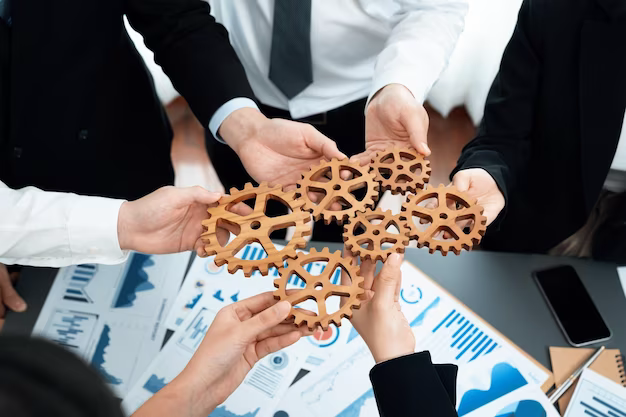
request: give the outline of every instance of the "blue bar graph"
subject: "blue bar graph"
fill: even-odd
[[[184,334],[178,342],[179,345],[193,354],[202,341],[210,325],[205,320],[205,314],[209,311],[204,307],[196,316],[186,329]]]
[[[56,310],[51,316],[45,328],[44,332],[47,338],[68,349],[72,350],[78,354],[83,353],[86,349],[91,336],[95,328],[98,318],[96,314],[77,312],[66,310]]]
[[[167,385],[166,381],[165,383],[165,378],[159,378],[156,374],[152,374],[143,386],[143,388],[154,394],[155,394]]]
[[[461,361],[470,362],[480,356],[485,355],[493,351],[499,345],[495,341],[486,334],[485,330],[481,329],[482,325],[473,322],[455,309],[454,309],[446,315],[444,319],[435,326],[432,331],[435,337],[440,337],[447,338],[449,342],[449,348],[455,351],[454,356],[456,360]]]
[[[85,303],[93,303],[93,301],[86,291],[86,288],[98,270],[97,266],[93,264],[82,264],[74,267],[70,274],[70,278],[64,293],[63,299],[70,301],[73,301]]]

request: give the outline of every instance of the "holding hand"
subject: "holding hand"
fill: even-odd
[[[364,299],[361,303],[360,309],[353,311],[352,324],[365,341],[377,363],[413,353],[415,349],[415,338],[408,322],[400,307],[399,298],[402,280],[400,267],[403,257],[399,254],[391,254],[385,263],[379,274],[375,278],[376,263],[371,261],[362,261],[360,274],[364,277]],[[349,279],[344,273],[342,281]]]
[[[13,286],[16,277],[15,274],[9,274],[7,268],[4,264],[0,264],[0,329],[1,331],[4,316],[5,316],[7,309],[17,312],[22,312],[26,310],[27,306],[25,302],[16,291]]]
[[[350,159],[354,161],[358,161],[362,164],[369,162],[375,152],[395,147],[403,148],[412,147],[425,156],[429,156],[431,152],[427,144],[427,137],[429,122],[428,115],[422,104],[418,103],[410,91],[401,84],[389,84],[377,92],[370,102],[366,110],[366,151]]]
[[[247,172],[258,182],[266,181],[271,185],[295,186],[296,182],[301,179],[301,173],[323,159],[346,158],[338,149],[335,142],[323,135],[310,125],[281,119],[268,119],[256,109],[244,108],[234,112],[225,119],[220,128],[219,133],[238,155]]]
[[[467,192],[470,196],[477,199],[477,203],[484,208],[484,215],[487,219],[487,226],[494,221],[505,206],[505,200],[503,195],[497,185],[495,181],[488,172],[480,168],[473,168],[457,172],[453,178],[453,185],[463,192]]]
[[[294,344],[303,336],[310,335],[308,328],[297,328],[291,323],[284,323],[292,308],[288,301],[275,301],[273,293],[267,292],[230,305],[220,310],[207,332],[201,344],[191,360],[181,374],[141,407],[133,416],[175,415],[193,417],[205,417],[228,398],[243,381],[247,374],[257,362],[267,355]]]

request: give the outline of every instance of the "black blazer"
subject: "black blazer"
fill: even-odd
[[[490,227],[483,242],[486,248],[514,251],[545,252],[569,236],[584,224],[601,191],[615,153],[626,108],[626,0],[524,0],[514,32],[503,56],[500,69],[487,99],[484,118],[477,137],[465,147],[452,175],[461,169],[477,167],[484,168],[493,176],[505,197],[507,206],[496,223]]]
[[[456,380],[458,368],[454,365],[433,365],[428,351],[400,357],[378,364],[369,373],[378,407],[380,417],[456,417]]]
[[[173,181],[170,153],[172,134],[165,114],[156,94],[151,76],[125,30],[122,17],[126,15],[133,26],[143,35],[148,46],[203,125],[208,125],[211,116],[222,104],[234,97],[253,97],[244,70],[230,45],[226,30],[211,17],[207,3],[201,0],[12,0],[9,135],[1,138],[0,178],[13,188],[34,185],[47,189],[126,198],[136,198]]]

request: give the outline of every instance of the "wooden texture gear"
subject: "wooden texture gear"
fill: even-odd
[[[361,167],[359,163],[352,163],[347,160],[339,160],[334,158],[330,161],[321,161],[319,165],[312,167],[308,172],[303,174],[303,178],[298,183],[298,192],[305,201],[303,208],[312,213],[316,221],[322,217],[327,225],[334,219],[340,225],[350,217],[353,217],[357,211],[363,211],[373,206],[378,197],[379,184],[374,179],[374,174],[369,173],[369,166]],[[325,194],[317,205],[310,199],[309,192]],[[365,196],[359,201],[352,192],[366,187]],[[353,178],[345,180],[339,175],[341,171],[351,172]],[[342,210],[332,210],[331,206],[336,203],[342,204]]]
[[[300,326],[305,323],[311,330],[319,325],[326,331],[331,322],[340,327],[342,317],[350,318],[352,314],[352,309],[358,309],[361,302],[359,296],[364,293],[363,284],[364,278],[359,275],[359,268],[352,259],[343,258],[340,251],[331,253],[327,247],[319,252],[312,248],[309,254],[299,254],[297,258],[288,260],[286,267],[279,269],[280,277],[273,282],[277,290],[273,293],[276,299],[289,301],[294,306],[307,300],[315,300],[318,308],[318,315],[309,315],[292,306],[291,315],[296,325]],[[331,296],[339,296],[348,297],[344,305],[334,313],[328,313],[326,307],[326,299]],[[339,266],[351,279],[351,285],[336,285],[331,282],[335,271]],[[304,268],[308,263],[326,261],[326,266],[320,275],[313,276]],[[301,289],[294,289],[287,294],[287,281],[294,274],[305,282],[306,286]]]
[[[405,194],[409,191],[414,193],[424,188],[430,177],[431,171],[429,161],[425,160],[423,156],[414,149],[410,148],[401,149],[394,148],[378,152],[372,160],[371,165],[376,176],[375,180],[381,183],[381,191],[391,190],[391,194]]]
[[[461,192],[454,186],[446,187],[441,185],[435,188],[429,188],[409,197],[402,207],[402,218],[406,220],[411,230],[410,237],[417,240],[418,247],[428,246],[430,253],[439,250],[445,256],[450,250],[459,255],[462,249],[470,250],[479,243],[486,230],[486,219],[483,215],[483,207],[476,205],[476,200],[465,193]],[[457,223],[467,220],[473,220],[473,227],[469,233],[465,233]],[[437,207],[419,206],[422,202],[432,198],[437,198]],[[424,228],[414,223],[412,217],[417,217],[431,223]],[[445,232],[452,237],[448,239],[437,238]],[[450,199],[454,203],[450,208],[447,203]]]
[[[241,268],[248,278],[255,270],[259,270],[262,275],[267,275],[269,267],[273,266],[278,268],[282,267],[285,259],[296,257],[296,249],[306,247],[304,236],[311,235],[310,215],[301,209],[305,201],[295,198],[295,191],[289,192],[284,192],[281,185],[270,187],[265,183],[261,183],[258,187],[254,187],[248,182],[241,191],[236,188],[230,189],[230,194],[222,197],[217,207],[212,207],[208,209],[210,217],[202,223],[206,230],[202,237],[207,255],[215,255],[215,265],[220,266],[227,263],[229,273],[234,273]],[[242,260],[235,256],[244,246],[257,241],[266,252],[267,257],[259,260]],[[295,232],[291,240],[282,250],[278,250],[271,241],[270,235],[273,231],[282,229],[295,225]],[[286,205],[292,212],[288,214],[275,217],[267,217],[265,211],[267,203],[270,199],[277,200]],[[244,216],[231,211],[233,206],[249,199],[254,199],[254,207],[251,213]],[[225,228],[237,236],[223,247],[218,241],[216,233],[218,227]]]
[[[400,215],[393,215],[390,210],[383,212],[380,208],[374,211],[358,212],[354,218],[350,219],[344,229],[343,239],[348,250],[355,256],[359,256],[361,260],[366,259],[370,259],[376,261],[385,261],[391,253],[404,253],[406,247],[409,243],[409,234],[411,230],[404,219],[403,221]],[[393,226],[398,230],[398,233],[392,233],[388,229]],[[384,249],[382,245],[387,243],[392,245]],[[356,232],[362,230],[363,228],[364,232],[357,235]],[[374,224],[377,220],[379,224]],[[367,248],[362,246],[367,244]]]

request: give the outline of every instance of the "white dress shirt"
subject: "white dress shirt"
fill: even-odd
[[[120,249],[117,233],[118,213],[123,200],[80,196],[68,193],[45,192],[33,187],[28,187],[18,190],[9,189],[4,183],[0,182],[0,263],[57,267],[73,264],[90,263],[99,263],[110,264],[123,262],[129,253]]]
[[[617,192],[622,192],[626,191],[626,114],[625,114],[622,126],[622,128],[618,145],[607,179],[604,185],[604,188],[610,191]]]
[[[244,66],[255,95],[264,104],[289,111],[294,119],[325,112],[362,98],[370,97],[387,84],[398,83],[406,86],[421,104],[445,66],[463,28],[468,0],[313,0],[311,20],[311,48],[313,67],[313,83],[289,101],[269,79],[269,75],[274,0],[210,0],[213,15],[229,30],[231,42]]]

